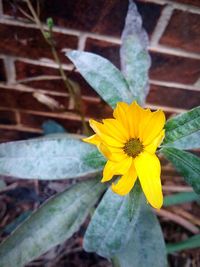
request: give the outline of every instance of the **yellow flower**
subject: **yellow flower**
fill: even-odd
[[[157,148],[164,138],[164,132],[165,116],[163,111],[159,110],[152,112],[148,109],[143,109],[135,102],[129,105],[123,102],[119,102],[113,113],[114,118],[108,119],[104,119],[102,123],[100,123],[94,120],[90,120],[90,125],[96,134],[95,134],[88,138],[82,139],[86,142],[96,145],[101,152],[108,160],[104,168],[102,182],[106,182],[112,179],[113,175],[122,175],[120,179],[116,183],[112,183],[111,187],[114,192],[122,196],[128,194],[132,189],[138,176],[143,191],[149,203],[155,208],[159,209],[163,203],[163,199],[160,175],[161,169],[159,160],[155,154]]]

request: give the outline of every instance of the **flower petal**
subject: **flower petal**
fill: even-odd
[[[98,122],[94,120],[90,120],[89,122],[91,127],[92,127],[92,128],[101,139],[108,145],[116,147],[123,147],[123,143],[117,140],[115,137],[111,137],[108,132],[104,125],[103,124]]]
[[[132,163],[132,158],[128,157],[127,158],[119,162],[113,162],[109,160],[107,162],[104,168],[103,173],[103,177],[101,181],[101,182],[105,182],[111,180],[113,176],[114,175],[118,175],[127,173]]]
[[[165,123],[165,115],[163,111],[159,110],[156,111],[151,113],[151,116],[147,119],[149,120],[145,123],[145,127],[143,127],[141,134],[140,132],[140,136],[142,140],[142,141],[145,146],[149,144],[156,138],[163,128]]]
[[[165,130],[162,130],[156,138],[148,145],[144,148],[144,150],[152,154],[154,154],[157,148],[161,143],[164,138],[165,134]]]
[[[137,174],[133,162],[130,168],[127,173],[122,176],[117,182],[115,185],[113,182],[111,187],[113,191],[114,192],[122,196],[123,196],[129,193],[133,187],[135,182],[137,178]]]
[[[103,142],[98,145],[98,148],[103,155],[108,159],[112,161],[117,162],[123,160],[128,157],[123,151],[122,149],[116,148],[115,148],[105,145]]]
[[[129,114],[127,115],[128,117],[129,123],[129,127],[130,133],[132,138],[138,138],[139,136],[139,128],[141,120],[145,117],[146,113],[146,110],[145,110],[138,105],[136,101],[132,102],[129,108]]]
[[[85,142],[99,146],[98,145],[100,144],[101,140],[97,134],[95,134],[89,137],[81,139]]]
[[[115,137],[120,141],[124,143],[128,140],[129,136],[127,131],[124,127],[118,120],[114,119],[104,119],[103,121],[105,129],[106,128],[110,135]]]
[[[114,110],[113,114],[114,118],[118,120],[124,127],[127,131],[128,133],[129,128],[129,124],[128,122],[127,115],[129,112],[129,105],[126,103],[122,102],[118,102],[116,108]]]
[[[160,209],[163,203],[163,199],[161,183],[160,174],[161,170],[160,163],[159,159],[157,158],[155,154],[154,155],[147,153],[149,152],[144,152],[134,159],[134,161],[135,167],[144,193],[149,203],[155,208]]]

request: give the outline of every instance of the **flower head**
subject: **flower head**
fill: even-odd
[[[96,145],[101,152],[108,160],[104,168],[102,182],[106,182],[112,179],[113,175],[121,175],[121,177],[116,183],[112,183],[111,187],[114,192],[122,196],[128,194],[132,189],[138,176],[143,191],[149,203],[155,208],[160,208],[163,203],[163,199],[160,175],[161,169],[159,160],[155,154],[157,148],[164,138],[164,131],[165,117],[164,113],[160,110],[153,112],[148,109],[142,109],[135,101],[129,105],[123,102],[119,102],[113,113],[114,118],[109,119],[105,119],[100,123],[94,120],[90,120],[90,125],[96,134],[84,139],[83,141]]]

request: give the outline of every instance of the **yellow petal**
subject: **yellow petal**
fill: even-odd
[[[124,127],[128,132],[129,129],[129,125],[127,117],[127,113],[129,112],[129,107],[127,103],[122,102],[118,102],[116,108],[114,110],[113,114],[114,118],[118,120]]]
[[[104,168],[103,173],[103,177],[101,181],[101,182],[105,182],[111,180],[113,176],[114,175],[118,175],[127,173],[132,163],[132,158],[128,157],[127,158],[119,162],[113,162],[109,160],[107,162]]]
[[[142,141],[145,146],[149,144],[156,138],[163,128],[165,123],[165,116],[163,111],[159,110],[155,111],[157,112],[152,112],[150,118],[148,118],[148,121],[143,128],[143,130],[140,137],[141,137]]]
[[[165,134],[165,130],[162,130],[159,134],[150,144],[145,147],[144,146],[144,150],[152,154],[154,154],[157,148],[161,143],[164,138]]]
[[[112,161],[119,161],[123,160],[128,157],[127,156],[121,148],[109,147],[109,146],[104,144],[99,136],[95,134],[87,138],[81,139],[85,142],[96,145],[101,153],[108,159]]]
[[[107,130],[107,133],[108,131],[110,135],[116,137],[119,141],[124,142],[126,142],[128,140],[129,136],[127,131],[124,127],[118,120],[114,119],[104,119],[103,121],[104,125]]]
[[[112,161],[117,162],[123,160],[128,157],[123,151],[122,149],[118,149],[116,148],[110,147],[106,145],[103,142],[98,145],[98,147],[99,151],[108,159]]]
[[[129,114],[127,115],[128,117],[129,122],[129,126],[130,134],[132,138],[138,138],[139,136],[139,124],[141,120],[142,116],[142,113],[143,109],[138,105],[136,101],[133,101],[129,108]]]
[[[129,193],[133,187],[135,182],[137,178],[136,170],[135,169],[134,164],[132,164],[128,172],[121,177],[117,182],[115,185],[113,182],[111,187],[114,192],[122,196],[123,196]]]
[[[157,158],[155,154],[153,155],[148,153],[148,152],[144,152],[134,159],[134,162],[136,170],[138,176],[144,193],[149,203],[155,208],[160,209],[163,203],[163,199],[161,183],[160,174],[161,170],[160,163],[159,159]]]
[[[99,146],[98,145],[100,144],[101,140],[98,135],[95,134],[91,136],[87,138],[85,138],[81,139],[85,142]]]
[[[98,146],[99,151],[107,158],[111,160],[112,154],[110,150],[109,150],[107,146],[106,146],[102,143],[101,142]]]
[[[115,137],[111,137],[108,132],[106,128],[103,124],[98,122],[94,120],[90,120],[89,122],[91,127],[92,127],[92,128],[101,139],[108,145],[116,147],[123,147],[123,143],[117,140]]]
[[[147,119],[151,113],[152,112],[148,109],[144,109],[139,106],[135,100],[130,106],[129,117],[129,128],[131,133],[131,137],[136,138],[140,138],[141,134],[140,135],[141,131],[140,128],[143,128],[141,127]]]

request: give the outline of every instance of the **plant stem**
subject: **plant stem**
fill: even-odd
[[[44,29],[43,25],[40,20],[33,7],[30,1],[31,0],[25,0],[26,3],[34,19],[36,24],[39,28],[44,38],[47,43],[51,48],[51,51],[55,61],[58,65],[60,74],[64,84],[68,91],[71,99],[72,99],[76,110],[80,116],[82,122],[83,128],[83,132],[88,136],[89,132],[85,119],[83,109],[83,105],[81,97],[80,88],[79,90],[78,86],[74,86],[70,80],[67,77],[63,69],[62,64],[59,57],[54,44],[53,35],[52,29],[49,29],[49,37]]]

